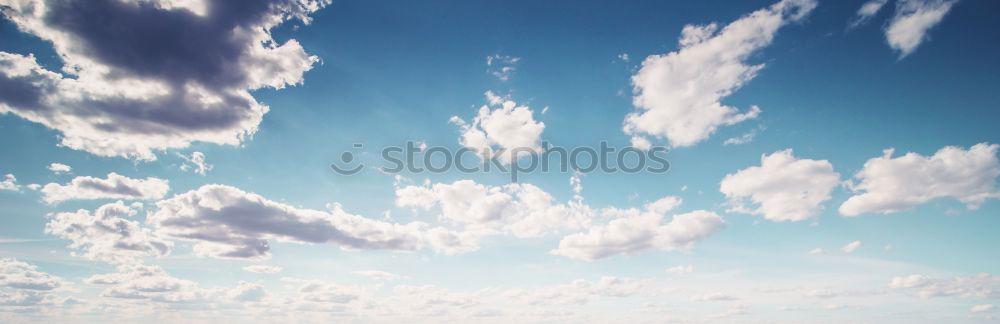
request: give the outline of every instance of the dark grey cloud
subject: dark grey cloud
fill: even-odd
[[[269,257],[270,251],[268,240],[309,243],[333,243],[344,248],[357,249],[414,250],[427,244],[436,249],[448,249],[426,239],[429,234],[444,230],[440,228],[428,229],[426,224],[417,222],[405,224],[390,223],[347,213],[338,204],[330,205],[328,211],[297,208],[269,200],[259,195],[228,186],[214,184],[204,186],[156,203],[158,210],[147,217],[147,221],[158,235],[195,241],[194,252],[200,255],[225,258],[260,259]]]
[[[23,78],[11,78],[6,75],[0,74],[0,99],[10,105],[18,107],[23,107],[23,109],[34,109],[39,107],[42,94],[41,89]],[[0,64],[6,64],[1,57]]]
[[[156,159],[154,151],[188,146],[193,141],[235,145],[254,133],[268,107],[257,102],[248,91],[264,87],[280,88],[301,83],[303,74],[319,59],[307,54],[295,39],[280,44],[271,37],[269,29],[292,18],[308,23],[308,15],[328,4],[329,0],[247,0],[189,1],[190,7],[177,7],[176,1],[160,0],[123,1],[114,0],[62,1],[28,0],[0,0],[3,16],[25,31],[50,42],[65,63],[61,73],[46,70],[37,64],[33,56],[0,52],[0,113],[11,113],[60,131],[63,145],[103,156],[119,156],[147,160]]]

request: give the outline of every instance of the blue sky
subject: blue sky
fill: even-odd
[[[824,322],[995,322],[1000,266],[995,257],[1000,168],[995,89],[1000,85],[995,2],[971,0],[633,2],[629,3],[532,1],[435,3],[392,1],[92,1],[0,0],[0,176],[0,218],[0,318],[5,322],[205,321],[494,322]],[[669,173],[529,172],[513,183],[506,172],[380,173],[380,149],[409,141],[450,150],[531,148],[539,157],[542,141],[561,147],[668,147]],[[347,151],[366,167],[358,175],[340,175],[329,168]]]

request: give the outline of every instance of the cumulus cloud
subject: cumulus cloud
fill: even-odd
[[[666,213],[680,203],[680,199],[675,197],[665,197],[655,202],[648,204],[641,210],[636,208],[624,209],[607,209],[605,213],[619,216],[604,225],[591,227],[588,231],[569,235],[560,240],[558,248],[550,253],[580,260],[595,260],[619,254],[634,254],[648,249],[671,250],[681,250],[688,249],[696,242],[702,240],[724,228],[726,224],[721,217],[711,211],[699,210],[673,216],[671,221],[664,224],[662,220]]]
[[[869,0],[863,4],[857,11],[854,18],[848,23],[848,28],[854,28],[859,27],[865,24],[885,6],[888,2],[888,0]]]
[[[0,287],[4,287],[18,289],[40,291],[49,291],[66,285],[66,283],[60,278],[38,270],[37,266],[12,258],[2,258],[0,261]]]
[[[55,163],[55,162],[50,164],[47,168],[52,172],[56,174],[69,173],[72,171],[72,168],[68,165],[60,163]]]
[[[915,274],[906,276],[892,278],[888,284],[889,288],[909,293],[921,298],[943,297],[952,296],[983,299],[993,299],[1000,298],[1000,277],[986,273],[969,276],[959,276],[948,278],[934,278],[924,275]]]
[[[82,209],[75,212],[56,213],[45,226],[45,232],[70,241],[69,248],[81,250],[86,258],[114,263],[134,262],[143,257],[150,256],[164,256],[170,253],[173,243],[158,237],[148,229],[142,227],[138,221],[130,220],[140,209],[142,204],[125,205],[122,201],[104,205],[98,208],[92,213]]]
[[[190,156],[183,155],[178,153],[178,156],[183,159],[186,163],[182,163],[179,169],[186,172],[190,170],[205,177],[207,171],[213,170],[213,166],[206,162],[205,154],[201,152],[193,152]]]
[[[61,145],[101,156],[115,156],[154,161],[156,150],[183,148],[195,142],[236,145],[254,134],[268,108],[254,99],[249,91],[267,87],[278,89],[301,83],[305,74],[319,59],[306,53],[302,46],[294,39],[279,43],[271,37],[270,29],[290,19],[309,23],[308,15],[328,4],[329,0],[303,0],[201,1],[184,6],[169,0],[129,1],[100,0],[92,1],[0,0],[3,16],[23,31],[50,42],[63,63],[61,72],[48,70],[37,63],[34,56],[0,52],[0,113],[10,113],[60,132]]]
[[[633,254],[645,249],[682,250],[725,226],[720,216],[710,212],[700,211],[673,216],[672,220],[664,224],[661,220],[667,212],[681,203],[678,197],[666,197],[639,208],[614,208],[594,209],[583,202],[580,174],[569,179],[574,198],[566,202],[557,202],[552,195],[533,185],[516,183],[498,186],[483,185],[470,180],[460,180],[454,182],[396,187],[396,203],[398,207],[437,211],[441,224],[456,226],[456,231],[439,227],[426,232],[424,239],[433,245],[451,246],[458,253],[479,249],[479,240],[491,235],[509,235],[520,238],[532,238],[577,232],[562,239],[558,248],[550,253],[579,259],[592,260],[616,254]],[[591,221],[597,217],[614,219],[605,225],[594,225]],[[435,239],[442,242],[433,244]]]
[[[720,184],[720,190],[729,200],[729,204],[733,206],[732,211],[761,215],[766,219],[774,221],[802,221],[818,215],[823,210],[822,203],[831,198],[830,193],[839,184],[840,174],[834,171],[832,164],[825,160],[797,159],[790,148],[761,156],[761,165],[747,168],[726,176]],[[747,200],[755,204],[757,208],[747,207]]]
[[[55,183],[49,183],[40,189],[44,201],[49,204],[53,204],[68,200],[124,199],[129,200],[150,200],[163,198],[169,190],[169,184],[167,180],[151,177],[144,179],[132,179],[113,172],[107,175],[106,179],[102,179],[88,176],[77,176],[69,183],[62,185]]]
[[[281,267],[274,266],[258,265],[249,266],[243,267],[243,270],[250,272],[256,273],[267,274],[272,274],[277,273],[282,271],[284,269]]]
[[[0,190],[15,191],[19,191],[21,186],[17,184],[17,178],[12,174],[5,174],[3,181],[0,181]]]
[[[901,58],[908,56],[923,42],[928,39],[927,32],[941,22],[945,16],[957,2],[957,0],[897,0],[894,16],[885,30],[885,36],[890,47],[899,52]]]
[[[725,105],[720,102],[751,80],[763,69],[764,64],[749,65],[745,62],[750,56],[771,43],[780,27],[804,19],[818,4],[813,0],[783,0],[766,8],[756,11],[733,22],[719,30],[719,26],[714,23],[706,25],[688,25],[683,28],[679,41],[680,49],[671,53],[646,57],[636,75],[631,76],[634,89],[633,104],[637,109],[625,117],[623,131],[633,137],[633,146],[642,147],[647,141],[646,136],[665,138],[673,148],[691,146],[707,138],[721,126],[734,124],[757,117],[762,110],[753,105],[749,111],[740,112],[737,108]]]
[[[516,70],[516,65],[522,58],[498,54],[487,57],[488,72],[502,81],[509,81]]]
[[[449,255],[461,254],[475,251],[480,249],[480,241],[487,233],[472,231],[468,230],[462,231],[457,231],[451,230],[441,227],[435,227],[429,229],[423,233],[423,238],[427,245],[436,251],[442,253]]]
[[[38,270],[37,266],[12,258],[0,258],[0,309],[3,313],[24,312],[34,314],[40,310],[37,306],[48,306],[66,303],[69,299],[60,297],[55,293],[61,290],[67,290],[69,283],[58,277]],[[9,317],[0,314],[0,319],[10,321]]]
[[[527,106],[520,106],[509,98],[496,96],[491,90],[485,93],[489,103],[480,107],[475,118],[469,123],[455,115],[448,120],[459,127],[461,133],[460,144],[469,149],[485,160],[495,157],[500,163],[509,164],[518,159],[531,154],[542,152],[540,138],[546,124],[534,120],[533,111]]]
[[[584,204],[579,196],[570,202],[564,203],[557,202],[551,194],[531,184],[514,183],[501,186],[489,186],[477,183],[471,180],[460,180],[449,184],[439,183],[428,186],[409,186],[396,189],[396,206],[427,209],[438,208],[442,221],[459,225],[472,232],[487,233],[509,233],[519,237],[536,237],[569,229],[580,229],[589,225],[592,210]],[[574,188],[579,188],[579,178],[570,181]]]
[[[842,247],[841,250],[846,253],[851,253],[861,247],[861,242],[856,240],[856,241],[851,242]]]
[[[155,228],[156,233],[164,236],[194,241],[194,252],[199,255],[223,258],[261,259],[270,257],[269,240],[304,243],[334,243],[344,248],[355,249],[415,250],[427,243],[436,248],[442,248],[424,240],[428,231],[427,224],[416,222],[405,224],[398,224],[379,221],[348,213],[338,204],[329,205],[327,211],[298,208],[269,200],[259,195],[224,185],[212,184],[155,203],[159,209],[147,217],[147,222]]]
[[[351,273],[353,274],[365,277],[376,280],[389,281],[401,279],[405,278],[405,276],[400,275],[388,272],[376,270],[364,270],[362,271],[355,271]]]
[[[997,151],[1000,145],[981,143],[966,149],[952,146],[944,147],[930,157],[911,152],[899,157],[893,157],[894,149],[885,150],[883,156],[868,160],[862,169],[854,176],[860,183],[848,182],[848,188],[855,193],[839,207],[840,214],[847,216],[855,216],[866,213],[879,213],[886,214],[904,211],[938,198],[954,198],[965,204],[970,209],[975,209],[987,200],[1000,198],[1000,191],[996,186],[996,180],[1000,173],[1000,161],[997,157]]]

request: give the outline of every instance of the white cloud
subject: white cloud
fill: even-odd
[[[0,261],[0,287],[6,287],[16,289],[43,291],[48,291],[56,289],[66,285],[66,282],[60,278],[38,270],[36,266],[18,260],[14,258],[2,258]]]
[[[195,241],[194,252],[198,255],[223,258],[263,259],[270,256],[269,240],[304,243],[333,243],[348,249],[415,250],[424,245],[427,225],[423,223],[396,224],[371,219],[348,213],[338,204],[328,205],[329,211],[323,211],[298,208],[269,200],[259,195],[228,186],[215,184],[204,186],[156,203],[158,210],[147,217],[147,222],[156,228],[155,232],[163,236]],[[434,248],[445,248],[426,242]]]
[[[516,65],[522,58],[498,54],[487,57],[488,72],[502,81],[509,81],[512,77],[516,70]]]
[[[230,299],[251,299],[264,293],[258,285],[242,283],[234,289],[205,289],[200,287],[195,282],[174,277],[170,275],[158,266],[135,264],[119,265],[116,273],[112,273],[95,275],[83,280],[86,284],[108,286],[101,294],[102,297],[118,299],[135,300],[146,300],[151,302],[172,304],[177,303],[187,303],[208,304]]]
[[[455,246],[461,252],[476,250],[481,239],[490,235],[511,235],[522,239],[583,230],[583,232],[563,237],[558,248],[550,253],[580,259],[591,260],[621,253],[631,254],[649,248],[668,250],[687,249],[695,242],[724,227],[724,223],[719,216],[707,211],[700,211],[674,216],[672,221],[661,225],[661,220],[666,213],[680,203],[680,198],[666,197],[646,205],[643,209],[631,208],[627,209],[605,208],[599,212],[605,217],[615,218],[609,224],[595,227],[590,221],[598,216],[598,212],[582,202],[580,176],[576,174],[569,179],[575,197],[567,202],[558,202],[548,193],[533,185],[516,183],[499,186],[482,185],[470,180],[462,180],[449,184],[428,184],[420,186],[396,187],[396,206],[440,211],[438,219],[443,223],[457,226],[461,230],[451,231],[439,228],[427,232],[425,239],[434,246],[432,238],[439,237],[436,245]]]
[[[806,292],[806,296],[810,297],[819,298],[824,298],[824,299],[836,297],[839,295],[838,293],[827,289],[814,289]]]
[[[708,293],[694,296],[692,299],[694,301],[731,301],[739,299],[734,296],[728,294],[715,292],[716,293]]]
[[[842,247],[841,250],[846,253],[851,253],[860,248],[862,244],[861,242],[856,240],[856,241],[851,242]]]
[[[726,146],[731,145],[740,145],[747,144],[753,141],[756,136],[758,132],[764,129],[764,127],[758,127],[760,128],[755,128],[746,133],[743,134],[737,137],[733,137],[725,140],[722,144]]]
[[[355,271],[351,273],[353,274],[365,277],[376,280],[387,281],[391,281],[406,278],[405,276],[400,275],[388,272],[376,270],[364,270],[362,271]]]
[[[1000,298],[1000,277],[986,273],[983,273],[971,276],[959,276],[948,278],[933,278],[928,276],[916,274],[907,276],[892,278],[889,283],[889,288],[910,293],[920,298],[925,298],[955,296],[959,297],[985,299],[993,299]]]
[[[309,280],[307,281],[302,281],[302,285],[297,289],[301,299],[306,302],[321,303],[347,304],[360,299],[369,293],[364,288],[357,286],[351,286],[322,281],[316,280]]]
[[[477,293],[468,293],[454,292],[444,289],[427,285],[420,286],[400,285],[393,288],[393,294],[413,302],[416,307],[443,305],[462,307],[470,306],[478,304],[480,298],[476,298]]]
[[[991,304],[978,304],[973,306],[970,310],[971,313],[981,313],[993,311],[995,309],[996,309],[995,305]]]
[[[70,283],[56,276],[38,270],[37,266],[12,258],[0,258],[0,311],[0,321],[9,322],[20,322],[9,317],[9,314],[20,313],[25,313],[33,316],[48,315],[42,311],[67,303],[70,299],[59,297],[56,292],[65,291],[71,291]]]
[[[436,207],[440,212],[440,220],[462,226],[469,231],[483,233],[509,233],[519,237],[536,237],[565,230],[580,229],[588,226],[591,216],[591,209],[582,203],[582,199],[578,196],[572,201],[565,203],[556,202],[552,195],[531,184],[514,183],[501,186],[486,186],[470,180],[461,180],[448,184],[438,183],[431,186],[409,186],[396,189],[396,206],[429,209]],[[575,178],[577,183],[570,182],[576,189],[579,184],[579,178]]]
[[[726,223],[718,215],[709,211],[699,210],[683,214],[674,215],[671,221],[663,224],[662,219],[667,212],[680,203],[680,199],[673,197],[665,197],[656,202],[646,205],[643,210],[634,208],[622,210],[618,209],[607,209],[606,213],[620,216],[604,225],[591,227],[588,231],[565,236],[559,243],[559,247],[549,253],[582,260],[595,260],[619,254],[634,254],[649,249],[656,249],[669,251],[689,249],[696,242],[704,239],[725,227]]]
[[[20,185],[18,185],[16,177],[12,174],[6,174],[3,181],[0,181],[0,190],[15,191],[20,191]]]
[[[630,139],[630,145],[640,150],[647,151],[651,149],[653,144],[650,140],[645,137],[633,135]]]
[[[859,27],[865,24],[887,4],[889,0],[869,0],[863,4],[857,11],[855,16],[849,23],[848,28],[854,28]]]
[[[821,248],[814,248],[808,252],[808,254],[813,255],[819,255],[824,253],[824,250]]]
[[[164,256],[170,253],[173,243],[159,238],[147,229],[141,227],[138,221],[130,220],[138,211],[138,206],[126,206],[123,202],[118,202],[104,205],[96,209],[92,215],[89,211],[81,209],[75,212],[56,213],[45,226],[45,232],[71,241],[69,247],[75,249],[84,251],[83,257],[114,263],[134,262],[138,259],[147,256]]]
[[[396,304],[405,305],[403,309],[408,309],[410,313],[421,317],[442,316],[446,316],[455,317],[450,312],[455,310],[470,311],[474,307],[482,304],[483,299],[487,297],[488,293],[482,290],[471,292],[458,292],[428,285],[415,286],[413,285],[399,285],[392,288],[392,293]]]
[[[244,302],[255,302],[260,301],[268,294],[263,286],[258,284],[240,281],[236,287],[229,291],[228,296],[232,300]]]
[[[761,165],[747,168],[726,176],[720,184],[720,190],[728,199],[733,211],[761,215],[766,219],[774,221],[800,221],[809,219],[819,214],[823,208],[822,203],[831,198],[830,193],[839,183],[840,175],[833,170],[832,164],[825,160],[797,159],[790,148],[761,157]],[[747,199],[758,206],[755,208],[746,206]]]
[[[144,179],[132,179],[113,172],[108,174],[106,179],[84,176],[75,177],[71,182],[64,185],[49,183],[40,189],[44,201],[49,204],[53,204],[68,200],[122,199],[129,200],[149,200],[162,198],[169,190],[169,184],[167,180],[151,177]]]
[[[948,197],[956,199],[965,204],[970,209],[975,209],[987,200],[1000,198],[1000,193],[996,186],[996,180],[1000,173],[1000,161],[997,157],[997,151],[1000,145],[981,143],[966,149],[951,146],[940,149],[933,156],[927,157],[913,152],[893,158],[894,149],[885,150],[883,156],[868,160],[855,176],[861,183],[849,182],[848,187],[856,194],[840,205],[839,212],[845,216],[855,216],[866,213],[877,213],[888,214],[907,210],[935,199]]]
[[[70,2],[34,0],[0,0],[5,18],[17,25],[18,29],[49,42],[63,63],[62,71],[50,71],[38,64],[34,56],[0,52],[0,83],[5,91],[0,91],[0,113],[10,113],[58,131],[63,146],[101,156],[115,156],[154,161],[154,151],[187,147],[193,142],[237,145],[254,134],[268,108],[252,97],[251,91],[267,87],[277,89],[301,83],[304,75],[318,60],[293,39],[280,43],[271,36],[270,29],[291,18],[309,22],[308,15],[328,4],[328,0],[243,1],[238,3],[212,2],[209,7],[179,6],[177,1],[164,0],[134,1]]]
[[[51,163],[48,167],[49,168],[47,169],[56,174],[69,173],[73,170],[72,169],[69,165],[53,162],[55,163]]]
[[[275,266],[257,265],[252,265],[250,266],[243,267],[243,270],[250,272],[256,273],[267,274],[272,274],[277,273],[282,271],[284,268]]]
[[[923,42],[928,39],[927,32],[942,21],[944,17],[957,2],[957,0],[897,0],[895,14],[885,31],[887,41],[891,48],[900,52],[900,58],[908,56]]]
[[[427,245],[436,251],[442,253],[449,255],[461,254],[475,251],[480,249],[480,241],[487,233],[467,230],[463,231],[454,231],[441,227],[429,228],[422,236]]]
[[[736,108],[722,104],[722,100],[753,79],[765,64],[748,65],[746,61],[751,55],[770,44],[779,28],[789,23],[800,21],[814,9],[817,4],[814,0],[783,0],[767,8],[756,11],[735,21],[719,30],[716,24],[684,26],[679,40],[680,50],[666,54],[649,56],[644,60],[640,69],[632,78],[635,96],[632,101],[637,110],[626,116],[623,130],[633,137],[633,143],[642,143],[636,139],[651,136],[666,139],[673,148],[691,146],[707,138],[721,126],[735,124],[758,116],[761,110],[753,105],[749,111],[741,112]]]
[[[674,266],[667,269],[666,268],[666,272],[676,274],[684,274],[693,272],[693,266],[691,265],[683,265],[679,266]]]
[[[841,304],[828,304],[823,307],[823,308],[827,310],[838,310],[843,309],[848,307],[848,306]]]
[[[508,164],[520,158],[536,153],[542,153],[540,138],[546,124],[534,120],[532,110],[527,106],[518,106],[517,103],[505,97],[500,97],[488,90],[485,94],[489,103],[480,107],[476,116],[470,124],[455,115],[448,121],[460,127],[461,136],[459,142],[485,160],[495,156],[498,161],[504,164]]]
[[[916,274],[902,277],[896,277],[892,278],[889,284],[889,287],[895,289],[903,289],[919,287],[926,285],[930,282],[930,278],[926,276],[922,275]]]
[[[568,284],[540,287],[531,289],[515,288],[503,292],[503,296],[530,305],[546,306],[572,304],[585,304],[599,297],[628,297],[639,293],[645,286],[649,284],[649,280],[604,276],[595,281],[583,280],[575,280]]]
[[[569,183],[574,194],[574,198],[576,199],[583,200],[581,195],[583,190],[582,181],[582,175],[584,174],[578,171],[574,171],[574,173],[569,177]]]
[[[205,177],[207,171],[213,170],[213,166],[207,163],[205,158],[205,154],[201,152],[192,152],[190,156],[188,156],[178,153],[178,156],[182,158],[185,162],[179,167],[181,171],[185,171],[185,172],[190,170]]]
[[[16,311],[11,307],[24,307],[40,305],[53,304],[54,302],[51,294],[42,291],[32,290],[17,289],[10,292],[0,291],[0,306],[5,306],[4,310]]]

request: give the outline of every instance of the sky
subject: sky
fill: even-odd
[[[842,323],[988,323],[1000,321],[1000,262],[996,257],[1000,207],[1000,131],[998,127],[1000,24],[994,17],[1000,3],[982,0],[578,1],[541,1],[101,0],[79,1],[0,0],[0,323],[348,322],[353,323],[439,322]],[[592,157],[565,170],[515,169],[560,149],[599,150],[602,145],[630,154],[610,165],[669,166],[668,170],[591,170]],[[390,171],[385,149],[415,147],[415,162],[445,163],[445,154],[467,166],[492,165],[492,170]]]

